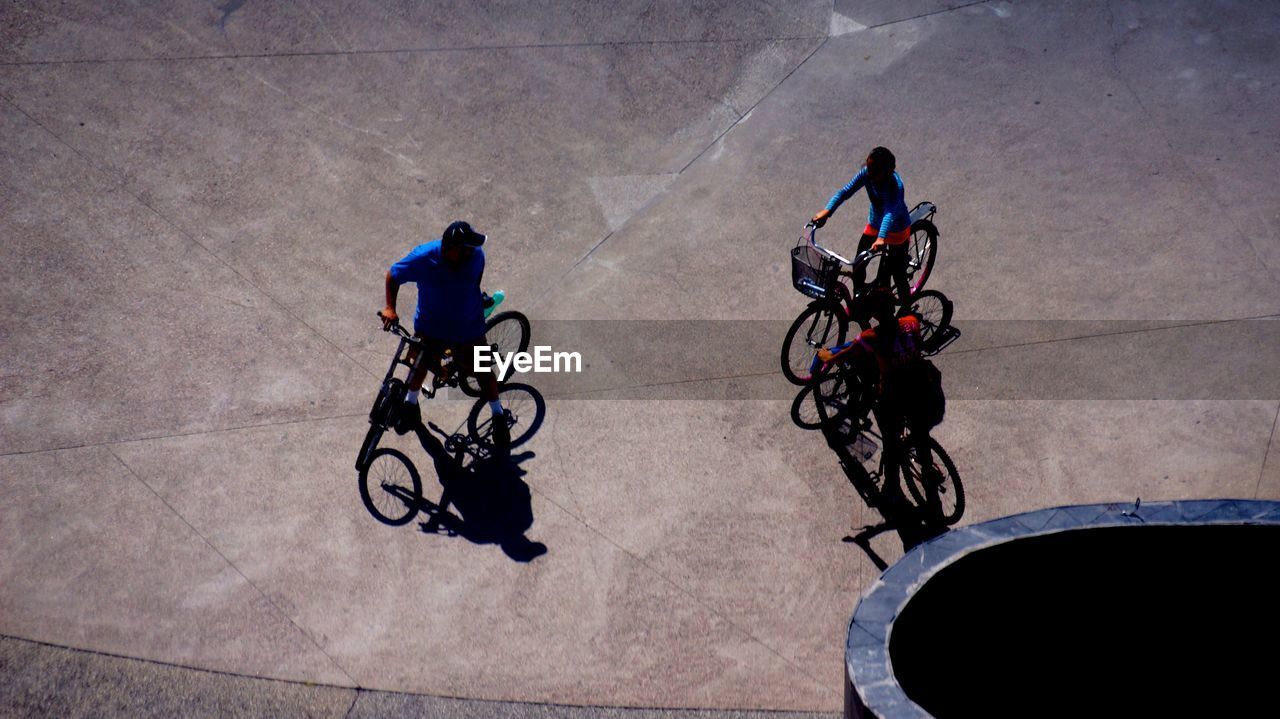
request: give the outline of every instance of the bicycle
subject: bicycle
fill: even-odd
[[[927,445],[934,460],[928,468],[924,467],[909,427],[904,423],[899,441],[904,449],[905,462],[899,467],[891,467],[883,451],[875,469],[869,471],[864,463],[872,459],[885,443],[872,412],[865,416],[846,418],[843,424],[827,428],[828,440],[849,480],[862,499],[872,508],[881,509],[887,487],[885,480],[891,471],[901,478],[915,506],[931,513],[935,521],[944,526],[951,526],[960,520],[965,508],[965,496],[959,473],[949,455],[934,438],[929,437]]]
[[[425,362],[432,376],[429,384],[424,383],[424,395],[430,400],[442,387],[459,388],[465,395],[479,397],[481,390],[477,379],[454,371],[452,354],[447,350],[443,356],[432,356],[424,341],[415,337],[396,321],[383,329],[399,336],[399,342],[369,414],[369,427],[355,461],[355,468],[358,472],[362,498],[370,512],[382,519],[366,486],[374,462],[382,456],[410,467],[406,477],[420,494],[421,483],[407,458],[396,449],[376,447],[383,434],[394,427],[407,394],[406,378],[416,361]],[[529,343],[529,319],[515,310],[490,315],[486,321],[486,338],[493,352],[525,352]],[[545,414],[545,401],[533,388],[523,384],[500,382],[499,397],[504,403],[504,416],[510,428],[520,421],[520,414],[531,401],[537,426]],[[479,398],[468,415],[468,425],[473,434],[488,436],[492,430],[492,421],[479,422],[478,417],[488,403]],[[525,441],[538,427],[532,426],[517,436],[512,436],[509,447]],[[407,368],[405,378],[397,377],[396,372],[402,366]],[[501,300],[499,294],[489,309],[490,314]],[[415,350],[413,360],[408,356],[410,347]]]
[[[811,378],[808,369],[818,349],[844,343],[851,319],[863,329],[870,327],[870,319],[860,306],[866,290],[852,286],[852,277],[883,252],[864,252],[850,260],[820,245],[816,239],[817,227],[811,222],[805,225],[809,237],[802,236],[791,252],[793,286],[812,301],[795,319],[785,335],[781,353],[781,364],[784,376],[794,384],[803,385]],[[937,208],[930,202],[921,202],[910,212],[911,234],[908,244],[907,273],[911,300],[921,300],[927,291],[923,289],[936,259],[938,232],[932,220]],[[849,287],[841,279],[846,277],[850,279]]]
[[[790,415],[797,426],[810,430],[819,429],[850,412],[841,412],[847,407],[862,407],[864,417],[874,400],[874,387],[878,369],[872,364],[855,366],[846,362],[833,367],[823,367],[814,350],[809,371],[809,380],[793,401]],[[920,322],[922,356],[929,357],[936,355],[958,338],[960,333],[950,324],[954,306],[946,296],[935,290],[925,290],[898,310],[898,316],[915,315]],[[823,415],[824,403],[828,411]]]
[[[401,526],[412,521],[424,507],[430,512],[440,508],[424,499],[421,479],[414,464],[400,451],[390,448],[380,448],[375,451],[369,465],[360,472],[359,490],[366,509],[379,521],[390,526]],[[457,458],[459,469],[469,472],[476,462],[482,462],[492,457],[496,449],[487,437],[458,433],[448,434],[433,422],[427,421],[426,427],[441,437],[444,451]],[[468,466],[460,458],[465,454],[474,461]]]

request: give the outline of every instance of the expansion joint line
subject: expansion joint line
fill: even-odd
[[[731,107],[739,116],[712,140],[679,170],[674,174],[678,177],[691,167],[736,127],[740,125],[752,112],[823,48],[831,38],[830,34],[822,36],[783,38],[788,40],[821,39],[820,43],[754,103],[745,112],[739,113]],[[560,285],[566,277],[574,271],[598,249],[617,233],[617,229],[608,233],[575,262],[551,285],[531,303],[530,307],[540,304],[556,286]],[[878,29],[935,15],[949,13],[969,7],[988,3],[992,0],[973,0],[972,2],[928,12],[905,18],[885,22],[867,27],[868,30]],[[638,215],[661,198],[669,194],[670,190],[664,190],[648,200],[644,205],[636,210],[632,217]],[[831,12],[835,12],[833,0]]]
[[[0,457],[42,454],[72,450],[105,447],[116,445],[190,437],[206,436],[215,434],[273,427],[284,427],[293,425],[314,423],[365,416],[367,412],[359,412],[298,419],[290,419],[268,422],[256,423],[181,432],[159,435],[120,438],[95,442],[86,442],[81,444],[56,446],[30,450],[22,450],[7,452],[0,452]]]
[[[201,250],[229,270],[249,286],[266,298],[288,317],[307,329],[323,342],[351,363],[359,370],[372,377],[379,376],[360,363],[346,351],[300,317],[282,302],[264,289],[253,282],[229,262],[200,241],[193,235],[157,209],[139,194],[129,189],[126,177],[119,173],[122,181],[118,187],[122,189],[136,201],[180,236]],[[99,164],[85,152],[68,142],[21,107],[11,98],[0,94],[7,103],[59,143],[68,148],[90,167],[109,176],[117,175],[117,172],[108,167]]]
[[[348,57],[392,55],[411,55],[525,50],[587,49],[617,47],[643,47],[693,45],[713,45],[797,41],[822,39],[817,35],[797,35],[792,36],[670,40],[630,40],[554,43],[534,43],[503,45],[477,45],[450,47],[421,47],[378,49],[291,51],[252,53],[233,52],[229,53],[212,53],[195,55],[51,60],[21,60],[0,62],[0,66],[22,66],[189,62],[231,60]]]
[[[1204,181],[1194,167],[1185,160],[1174,145],[1172,138],[1161,123],[1155,121],[1153,114],[1130,80],[1120,68],[1119,53],[1137,31],[1137,27],[1126,30],[1119,40],[1112,44],[1110,54],[1111,63],[1114,75],[1124,87],[1141,111],[1146,122],[1162,140],[1176,162],[1195,185],[1211,195],[1220,205],[1224,204],[1216,189],[1216,183]],[[1239,217],[1240,213],[1228,213],[1227,221],[1236,227],[1236,234],[1244,239],[1245,244],[1253,254],[1256,261],[1266,272],[1276,284],[1280,284],[1280,268],[1273,268],[1268,265],[1252,239],[1252,234],[1241,223]],[[1107,3],[1108,24],[1113,33],[1115,30],[1115,18],[1111,3]]]
[[[1276,415],[1273,420],[1273,424],[1264,455],[1257,482],[1255,486],[1254,499],[1258,499],[1259,497],[1262,482],[1265,475],[1265,470],[1274,445],[1277,426],[1280,422],[1280,403],[1278,403]]]
[[[740,125],[745,118],[819,51],[830,40],[829,36],[824,36],[818,44],[792,69],[743,113],[739,114],[735,108],[730,108],[739,116],[714,138],[678,171],[674,175],[678,178],[736,127]],[[595,252],[617,233],[616,229],[609,232],[566,270],[531,303],[531,308],[542,302],[552,290],[561,284],[565,278],[581,265]],[[632,217],[642,213],[660,199],[669,194],[670,190],[665,190],[651,198],[633,213]]]
[[[354,687],[359,685],[351,676],[319,643],[316,639],[278,606],[275,601],[254,582],[214,544],[198,530],[171,504],[136,472],[112,449],[107,447],[112,456],[129,474],[152,494],[196,536],[215,553],[263,599],[271,606],[273,610],[287,621],[309,641]]]
[[[598,536],[610,545],[635,561],[647,571],[677,590],[703,609],[716,617],[802,675],[821,687],[826,683],[811,675],[779,651],[720,611],[704,602],[696,593],[679,583],[634,552],[624,546],[552,497],[539,490],[531,485],[531,490],[575,520],[591,533]]]

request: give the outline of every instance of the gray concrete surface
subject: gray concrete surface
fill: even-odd
[[[1243,392],[1139,396],[1109,393],[1148,368],[1171,367],[1182,383],[1227,353],[1266,352],[1271,343],[1160,324],[1147,351],[1133,334],[1075,342],[1078,320],[1218,323],[1280,315],[1280,208],[1271,191],[1280,144],[1276,5],[1270,3],[1010,2],[594,3],[227,3],[0,3],[0,635],[238,675],[417,694],[572,705],[822,711],[837,710],[843,629],[857,597],[878,574],[872,560],[840,536],[878,520],[845,483],[821,438],[790,425],[787,399],[788,388],[773,368],[778,342],[750,341],[696,392],[621,382],[609,399],[555,400],[520,466],[541,558],[515,563],[495,544],[375,524],[359,503],[351,464],[391,343],[372,323],[384,266],[461,215],[492,237],[486,283],[539,319],[788,320],[804,306],[789,284],[786,252],[801,226],[876,143],[895,149],[911,201],[934,200],[943,239],[932,284],[956,302],[956,321],[1038,320],[1035,347],[1008,347],[998,332],[963,336],[941,363],[983,381],[957,388],[938,436],[961,470],[969,497],[965,523],[1052,505],[1147,499],[1280,497],[1280,456],[1274,446],[1280,389],[1251,382]],[[866,208],[860,197],[839,212],[824,236],[848,249]],[[370,713],[439,711],[431,698],[390,696]],[[47,695],[74,706],[76,678],[96,675],[71,663]],[[466,402],[434,401],[428,411],[450,428],[463,420]],[[420,447],[390,438],[420,461],[429,495],[440,492]],[[303,712],[321,693],[270,698]],[[873,548],[890,562],[902,549],[888,533]],[[1231,384],[1221,371],[1205,370],[1210,389]]]
[[[0,684],[0,707],[5,717],[162,717],[187,716],[286,717],[428,717],[442,719],[672,719],[679,716],[707,719],[817,719],[835,714],[707,710],[664,710],[482,701],[316,685],[197,670],[26,641],[0,636],[0,670],[6,681]]]

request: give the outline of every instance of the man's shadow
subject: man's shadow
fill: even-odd
[[[871,465],[872,458],[876,457],[874,436],[853,422],[847,421],[822,430],[830,448],[836,453],[846,477],[867,505],[882,516],[883,522],[863,527],[857,534],[844,537],[844,541],[859,546],[880,571],[888,569],[888,563],[873,550],[870,540],[887,531],[896,531],[902,544],[904,552],[947,531],[947,526],[932,513],[913,504],[904,493],[901,476],[887,480],[879,475],[878,459]]]
[[[424,449],[432,459],[443,491],[438,504],[423,499],[420,508],[429,518],[419,526],[424,533],[461,537],[477,544],[497,544],[509,558],[521,562],[529,562],[547,552],[546,545],[531,540],[524,535],[533,523],[530,488],[522,478],[527,473],[519,464],[535,456],[533,452],[512,453],[483,443],[476,447],[473,436],[469,448],[449,452],[444,442],[420,423],[415,431]]]

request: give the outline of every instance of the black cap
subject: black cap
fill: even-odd
[[[476,232],[466,221],[455,221],[448,226],[442,236],[442,243],[448,245],[460,245],[472,247],[479,247],[486,241],[486,235]]]

